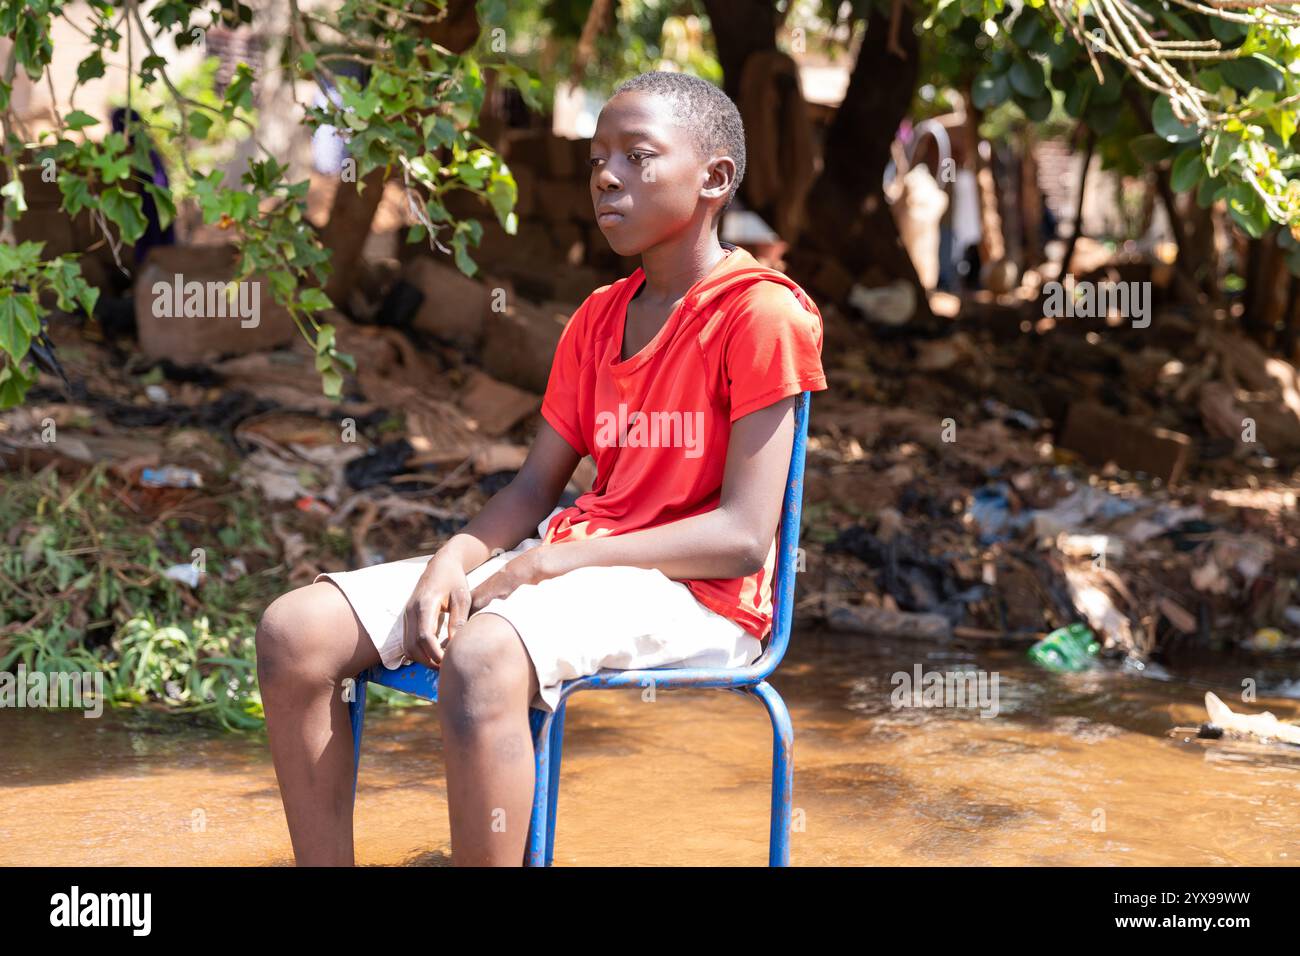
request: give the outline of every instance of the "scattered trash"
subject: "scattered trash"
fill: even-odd
[[[191,563],[172,565],[165,570],[164,575],[171,580],[179,581],[186,584],[192,589],[198,587],[202,579],[202,573]]]
[[[1124,551],[1123,542],[1113,536],[1102,534],[1073,534],[1062,532],[1057,536],[1056,547],[1059,552],[1070,557],[1085,558],[1096,561],[1104,559],[1118,559],[1123,557]]]
[[[140,483],[147,487],[194,488],[200,488],[203,484],[202,474],[192,469],[168,466],[161,468],[144,468],[140,477]]]
[[[384,445],[363,456],[349,461],[344,470],[347,483],[356,490],[362,490],[388,482],[391,478],[404,470],[407,461],[414,453],[410,442],[403,438]]]
[[[1009,533],[1004,531],[1010,517],[1011,502],[1008,496],[1008,486],[1005,482],[976,489],[968,512],[979,528],[979,543],[987,545],[1009,537]]]
[[[1245,644],[1251,650],[1266,653],[1273,653],[1287,648],[1290,643],[1278,628],[1259,628]]]
[[[1040,539],[1048,538],[1055,539],[1059,534],[1079,531],[1095,521],[1107,521],[1134,513],[1138,506],[1135,502],[1126,500],[1097,487],[1085,485],[1059,501],[1050,508],[1037,510],[1032,513],[1032,525],[1035,536]]]
[[[1031,660],[1049,670],[1056,672],[1078,672],[1092,667],[1100,647],[1093,632],[1085,624],[1075,623],[1052,632],[1029,649],[1028,653]]]
[[[1281,722],[1270,712],[1251,715],[1235,713],[1212,692],[1206,692],[1205,703],[1211,725],[1228,733],[1258,738],[1264,741],[1277,741],[1300,746],[1300,725]]]

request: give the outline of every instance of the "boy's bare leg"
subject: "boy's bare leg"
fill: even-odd
[[[523,863],[533,799],[536,766],[527,710],[539,687],[531,659],[512,625],[498,614],[480,613],[471,618],[449,644],[441,669],[438,706],[446,766],[453,863],[459,866],[519,866]]]
[[[341,591],[327,580],[293,590],[274,601],[263,615],[256,634],[258,672],[273,760],[297,865],[353,865],[353,790],[354,746],[342,682],[379,662],[379,654]]]

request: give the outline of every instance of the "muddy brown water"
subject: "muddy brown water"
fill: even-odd
[[[1300,720],[1300,700],[1268,694],[1286,679],[1286,667],[1250,662],[1187,663],[1167,681],[1112,670],[1056,677],[1030,665],[1019,650],[969,650],[809,633],[799,635],[773,681],[790,706],[795,727],[794,865],[1168,865],[1300,865],[1300,748],[1170,737],[1170,729],[1204,721],[1203,694],[1210,688],[1235,709]],[[293,862],[266,739],[133,721],[119,712],[88,721],[80,713],[0,710],[0,845],[7,865],[281,865]],[[632,692],[583,692],[570,699],[559,810],[555,865],[761,865],[766,862],[771,738],[765,713],[757,702],[727,692],[661,692],[653,703]],[[358,864],[446,865],[450,858],[438,719],[429,706],[397,712],[371,711],[367,723],[355,824]],[[978,707],[894,707],[895,673],[914,674],[918,664],[923,672],[977,669],[998,674],[998,716],[982,718]],[[1241,680],[1258,681],[1259,701],[1241,704]]]

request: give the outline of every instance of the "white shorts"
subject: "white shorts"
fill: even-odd
[[[656,570],[619,566],[580,568],[534,585],[522,585],[505,598],[494,599],[476,613],[495,613],[510,622],[522,640],[536,670],[540,689],[531,706],[552,711],[558,704],[562,681],[593,674],[602,669],[626,670],[665,667],[733,668],[747,666],[761,655],[761,642],[738,624],[700,604],[687,587]],[[424,555],[347,572],[320,573],[315,580],[330,580],[341,589],[390,670],[403,665],[404,609],[431,556]],[[471,590],[514,557],[537,546],[557,508],[538,526],[538,537],[525,539],[514,549],[489,559],[466,576]],[[446,619],[439,630],[439,639],[445,639]]]

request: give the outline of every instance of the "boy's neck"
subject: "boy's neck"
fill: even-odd
[[[637,296],[644,301],[670,303],[681,299],[692,286],[705,276],[720,262],[732,245],[722,246],[715,231],[708,231],[694,244],[688,246],[666,243],[642,253],[643,284]]]

